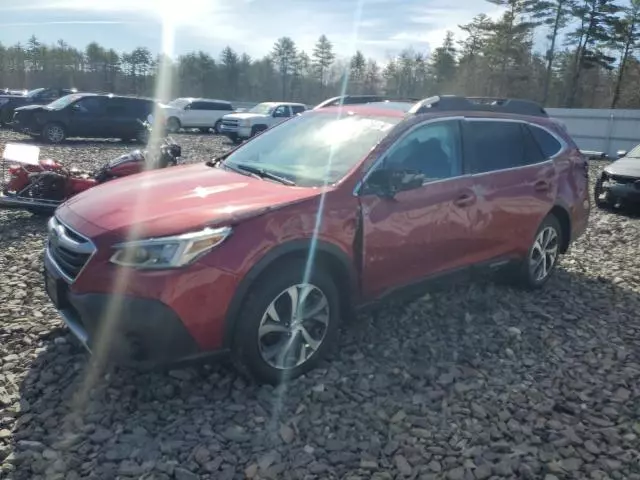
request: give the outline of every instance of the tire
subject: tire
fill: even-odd
[[[170,117],[167,121],[166,126],[167,130],[171,133],[175,133],[179,131],[181,127],[181,124],[179,120],[175,117]]]
[[[257,126],[253,126],[251,130],[251,134],[250,138],[255,136],[260,133],[266,130],[267,128],[266,126],[262,125],[255,125]]]
[[[307,284],[313,286],[306,296],[313,308],[321,308],[316,316],[297,323],[303,327],[292,325],[285,327],[291,318],[292,296],[288,293],[295,290],[299,296],[306,263],[303,259],[280,265],[270,271],[268,281],[258,281],[243,302],[243,307],[236,320],[231,355],[237,369],[246,376],[260,383],[279,384],[295,378],[312,369],[327,353],[330,348],[335,344],[339,330],[340,318],[340,300],[338,290],[331,276],[322,267],[314,267]],[[296,359],[296,364],[287,366],[283,364],[283,358],[269,355],[269,349],[282,352],[284,350],[273,347],[285,339],[292,339],[293,343],[291,351]],[[316,348],[312,348],[310,343],[297,343],[309,338],[318,341]],[[263,321],[274,330],[260,334]],[[274,314],[268,315],[268,311],[277,311],[279,322],[273,320]],[[307,357],[302,363],[297,363],[301,358],[301,352],[307,353]],[[318,319],[326,314],[326,322]]]
[[[48,143],[56,144],[60,143],[66,139],[66,133],[64,127],[58,123],[49,123],[44,126],[42,133],[42,139]]]
[[[599,198],[604,192],[602,185],[603,185],[604,180],[601,175],[596,182],[594,189],[594,203],[598,208],[602,209],[606,209],[610,208],[615,204],[615,200],[614,200],[609,193],[604,199]]]
[[[221,120],[219,120],[215,122],[213,129],[215,134],[220,134],[220,132]]]
[[[527,254],[527,256],[518,266],[515,272],[515,280],[518,286],[527,290],[533,290],[541,288],[549,279],[552,275],[559,261],[560,247],[564,242],[561,226],[559,221],[553,214],[549,214],[543,221],[537,230]],[[540,250],[537,246],[541,244],[546,253],[544,266],[546,273],[543,277],[539,277],[537,273],[543,273],[538,269],[543,266],[537,261],[540,257]],[[549,241],[545,249],[544,242]],[[549,255],[552,251],[556,251],[553,255]]]

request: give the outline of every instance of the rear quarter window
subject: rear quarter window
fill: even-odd
[[[552,135],[544,129],[533,125],[529,125],[529,130],[538,144],[545,158],[549,158],[558,154],[562,149],[562,144]]]

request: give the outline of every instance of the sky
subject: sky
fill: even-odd
[[[226,45],[257,58],[267,55],[278,37],[289,36],[310,55],[320,34],[326,34],[340,57],[347,58],[359,49],[366,56],[384,62],[408,47],[426,54],[441,44],[447,30],[459,33],[458,25],[468,23],[477,13],[485,13],[493,18],[499,17],[502,10],[485,0],[18,0],[0,0],[0,41],[4,44],[24,43],[34,33],[43,43],[53,43],[60,39],[77,48],[84,48],[91,40],[119,51],[129,51],[138,46],[145,46],[155,53],[164,52],[173,56],[196,50],[206,51],[216,57]]]

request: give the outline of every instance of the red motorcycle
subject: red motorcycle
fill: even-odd
[[[169,137],[165,137],[158,148],[149,148],[143,151],[138,149],[111,160],[94,172],[83,171],[73,167],[69,168],[51,159],[38,160],[39,147],[7,144],[0,168],[0,178],[2,182],[0,194],[0,207],[24,209],[35,214],[50,214],[64,201],[81,192],[105,182],[151,169],[176,166],[181,155],[181,147]],[[8,175],[8,181],[4,181]]]

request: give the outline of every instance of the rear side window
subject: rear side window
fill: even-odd
[[[196,101],[191,103],[190,109],[193,110],[213,110],[208,102]]]
[[[538,144],[540,149],[544,155],[545,159],[552,157],[559,153],[562,149],[561,143],[552,135],[545,130],[541,128],[534,126],[529,126],[528,128]]]
[[[227,111],[231,111],[233,110],[231,105],[226,103],[216,102],[212,102],[210,103],[211,107],[210,110]]]
[[[300,105],[293,105],[291,107],[294,115],[305,111],[305,107]]]
[[[465,171],[471,174],[476,174],[517,167],[527,164],[523,131],[520,123],[516,122],[494,121],[464,121],[464,130]]]

